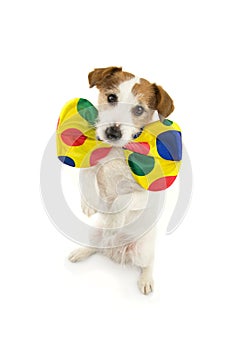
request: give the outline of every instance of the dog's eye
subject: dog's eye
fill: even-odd
[[[139,105],[135,106],[132,110],[133,114],[136,116],[141,116],[144,112],[145,111],[143,107]]]
[[[118,99],[117,96],[118,95],[113,94],[109,94],[111,95],[108,95],[107,99],[109,103],[116,103]]]

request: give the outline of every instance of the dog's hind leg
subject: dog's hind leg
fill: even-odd
[[[97,252],[97,250],[93,248],[85,247],[81,248],[79,248],[71,252],[68,258],[73,263],[81,261],[86,259]]]
[[[141,273],[138,282],[138,286],[141,292],[146,295],[152,292],[153,292],[154,283],[153,279],[152,266],[148,265],[150,266],[141,268]]]

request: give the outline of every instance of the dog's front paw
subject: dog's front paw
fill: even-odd
[[[82,201],[81,206],[82,210],[85,215],[89,217],[95,214],[96,212],[96,210],[87,205],[84,201]]]

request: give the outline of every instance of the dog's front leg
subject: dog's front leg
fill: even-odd
[[[97,194],[96,179],[96,169],[94,168],[82,168],[84,169],[80,169],[79,182],[81,198],[81,207],[84,214],[89,217],[96,213],[97,211],[97,206],[99,199],[98,192]]]

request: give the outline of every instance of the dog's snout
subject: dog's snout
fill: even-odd
[[[113,126],[107,127],[105,131],[106,137],[110,140],[119,140],[122,136],[121,130],[119,125],[115,124]]]

